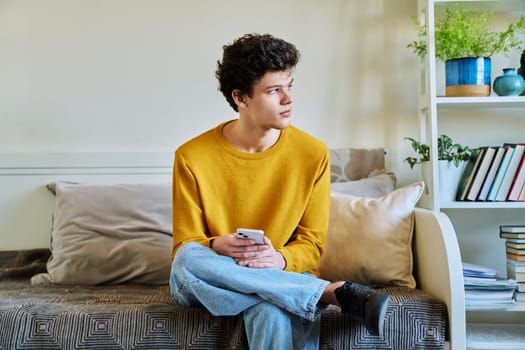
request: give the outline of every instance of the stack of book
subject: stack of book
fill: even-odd
[[[479,148],[476,153],[467,161],[458,188],[456,196],[456,200],[461,201],[525,201],[525,144],[516,144],[506,143],[501,146],[484,146]]]
[[[505,240],[507,264],[507,273],[508,277],[516,281],[517,285],[515,295],[515,300],[525,302],[525,224],[523,225],[500,225],[500,237]]]
[[[513,280],[503,278],[497,274],[496,270],[482,266],[463,262],[463,271],[465,290],[465,306],[478,308],[483,307],[492,307],[508,303],[514,303],[513,299],[517,283]]]

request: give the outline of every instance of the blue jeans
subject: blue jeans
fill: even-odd
[[[242,313],[249,345],[252,350],[285,349],[318,349],[319,343],[320,319],[321,306],[318,305],[320,297],[329,282],[308,274],[293,273],[276,269],[253,269],[237,265],[232,258],[219,255],[209,248],[197,243],[189,243],[178,249],[172,264],[170,280],[171,293],[178,302],[187,306],[204,306],[211,314],[219,316],[230,316]]]

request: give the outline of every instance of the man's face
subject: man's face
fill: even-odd
[[[239,111],[242,117],[247,119],[254,125],[268,129],[282,129],[289,126],[292,113],[292,99],[291,90],[293,79],[291,71],[272,71],[265,74],[253,87],[253,92],[252,97],[245,95],[243,99],[243,103],[239,106]]]

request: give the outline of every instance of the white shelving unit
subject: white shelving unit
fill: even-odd
[[[419,205],[438,211],[453,213],[468,211],[470,216],[484,217],[489,212],[491,217],[503,216],[506,221],[509,215],[513,215],[517,221],[525,222],[525,203],[507,202],[441,202],[439,196],[439,177],[437,157],[437,137],[444,133],[450,135],[451,130],[462,135],[453,125],[458,122],[463,114],[472,114],[481,109],[485,119],[492,113],[495,119],[506,113],[519,116],[510,121],[525,126],[525,97],[501,97],[497,96],[481,97],[448,97],[438,96],[438,86],[440,82],[437,70],[438,65],[435,58],[434,35],[434,18],[444,13],[446,7],[459,3],[463,6],[478,10],[492,10],[496,15],[516,15],[525,14],[525,0],[418,0],[418,14],[420,23],[427,23],[427,55],[422,61],[420,73],[419,104],[420,138],[422,142],[431,145],[431,170],[426,179],[428,189]],[[525,325],[525,303],[489,308],[475,309],[466,308],[467,322],[478,322],[476,314],[483,314],[485,318],[493,317],[504,323]],[[486,134],[490,133],[492,139],[497,138],[499,143],[510,142],[506,138],[508,133],[505,129],[495,130],[492,124],[486,128]],[[473,133],[467,129],[462,133],[470,140],[477,138],[475,147],[488,144],[482,133]],[[456,233],[461,247],[462,241],[460,236],[469,233],[456,229]],[[493,235],[498,236],[496,229],[502,222],[494,222]],[[522,128],[520,142],[525,142],[525,128]],[[455,228],[454,218],[462,217],[462,214],[450,215]],[[472,142],[459,141],[451,135],[457,141],[463,144],[473,145]],[[492,82],[495,77],[494,62],[493,58]],[[505,127],[505,122],[501,122],[501,128]],[[476,125],[483,131],[483,125]],[[466,324],[468,329],[473,324]]]

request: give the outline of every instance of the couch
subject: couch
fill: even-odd
[[[171,297],[166,282],[170,262],[163,260],[170,248],[169,183],[135,183],[128,178],[125,185],[115,183],[115,177],[87,171],[88,177],[63,176],[47,184],[46,195],[53,198],[54,210],[50,247],[0,251],[0,349],[248,349],[241,316],[215,317],[202,308],[187,308],[177,304]],[[332,204],[327,250],[323,256],[320,269],[327,279],[349,276],[362,282],[379,286],[391,296],[382,337],[369,335],[362,324],[351,319],[333,305],[322,312],[320,349],[465,349],[465,320],[461,260],[453,226],[444,214],[414,207],[420,196],[421,183],[395,189],[395,176],[384,171],[384,153],[382,149],[331,149]],[[393,227],[410,232],[401,242],[390,242],[392,235],[375,237],[392,245],[381,248],[376,240],[377,251],[363,258],[368,263],[354,262],[355,271],[333,269],[329,256],[339,255],[341,259],[349,259],[359,254],[359,247],[378,231],[377,221],[386,222],[388,231]],[[348,222],[362,219],[345,215],[344,220],[336,213],[352,207],[352,213],[381,207],[380,220],[374,219],[359,226],[357,230],[345,230]],[[141,212],[113,212],[115,200],[134,208],[142,205]],[[406,212],[401,223],[396,221],[401,214],[386,215],[383,209],[398,213],[401,206]],[[348,239],[349,231],[353,234],[364,234],[355,245]],[[90,235],[106,237],[94,245],[87,241]],[[132,243],[122,244],[122,237],[133,234]],[[161,263],[147,264],[144,259],[161,259]],[[86,205],[93,205],[85,214],[79,214]],[[393,253],[397,248],[404,253],[400,256]],[[400,270],[392,267],[398,263],[404,267]],[[100,225],[110,216],[113,221]],[[118,221],[126,217],[126,226]],[[89,184],[91,174],[96,180]],[[66,235],[75,231],[72,238]]]

